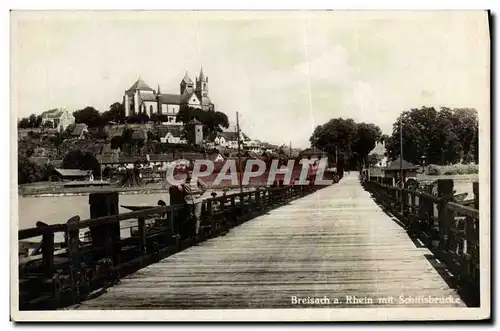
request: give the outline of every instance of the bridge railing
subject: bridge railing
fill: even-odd
[[[438,259],[442,261],[455,277],[454,278],[460,291],[472,305],[477,305],[479,301],[479,246],[479,187],[477,182],[473,184],[474,200],[461,203],[454,201],[453,180],[449,179],[438,179],[438,196],[423,192],[385,184],[380,180],[375,179],[364,182],[365,187],[385,211],[395,216],[402,226],[408,231],[409,235],[419,240],[431,250]]]
[[[52,225],[40,224],[36,228],[24,229],[18,232],[18,241],[40,239],[31,256],[19,257],[19,301],[20,309],[52,309],[73,304],[94,295],[93,291],[109,286],[121,277],[192,245],[196,240],[193,235],[194,223],[185,204],[176,204],[169,206],[161,206],[119,214],[115,214],[83,220],[78,216],[74,216],[65,223]],[[226,194],[203,201],[201,224],[198,241],[224,234],[231,228],[253,217],[263,214],[292,200],[316,191],[319,187],[307,186],[287,186],[272,188],[258,189],[241,193]],[[98,201],[104,209],[118,211],[118,193],[100,194],[99,199],[109,199],[109,201]],[[54,239],[57,235],[64,238],[63,243],[56,243]]]

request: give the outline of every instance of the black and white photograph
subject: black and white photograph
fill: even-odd
[[[14,321],[284,321],[478,320],[490,318],[490,47],[491,13],[486,10],[359,11],[355,10],[226,10],[84,10],[50,11],[11,10],[10,15],[10,105],[11,135],[10,293],[11,317]]]

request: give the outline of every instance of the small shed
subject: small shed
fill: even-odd
[[[91,170],[68,169],[63,169],[57,168],[55,170],[56,175],[63,181],[92,181],[93,179],[93,171]]]
[[[412,164],[403,159],[402,162],[400,157],[395,160],[390,162],[384,170],[384,177],[398,179],[399,181],[401,169],[403,170],[403,175],[404,179],[412,177],[416,177],[418,166]]]

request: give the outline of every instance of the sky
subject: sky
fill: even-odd
[[[113,102],[122,102],[123,93],[140,77],[155,90],[159,84],[163,93],[179,93],[179,84],[186,70],[193,80],[198,75],[201,65],[209,81],[209,94],[217,110],[226,113],[233,124],[238,111],[242,130],[253,139],[304,148],[309,146],[309,138],[315,126],[337,117],[349,118],[378,125],[384,133],[390,134],[393,123],[401,111],[422,106],[472,107],[484,114],[489,111],[489,33],[486,11],[429,11],[413,12],[383,11],[193,12],[132,11],[74,12],[15,12],[11,12],[11,98],[12,112],[17,118],[55,108],[65,108],[71,111],[90,106],[105,112]]]

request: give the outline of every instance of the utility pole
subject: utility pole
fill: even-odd
[[[403,136],[402,117],[403,116],[401,113],[400,118],[400,178],[401,183],[400,185],[402,190],[404,188],[404,184],[403,161]],[[401,208],[401,216],[403,213],[403,192],[401,189],[401,204],[400,202]]]
[[[239,179],[240,193],[243,193],[242,178],[241,159],[240,134],[239,119],[238,112],[236,112],[236,119],[237,129],[238,155],[238,167],[239,173],[238,171],[239,177],[238,175]]]

